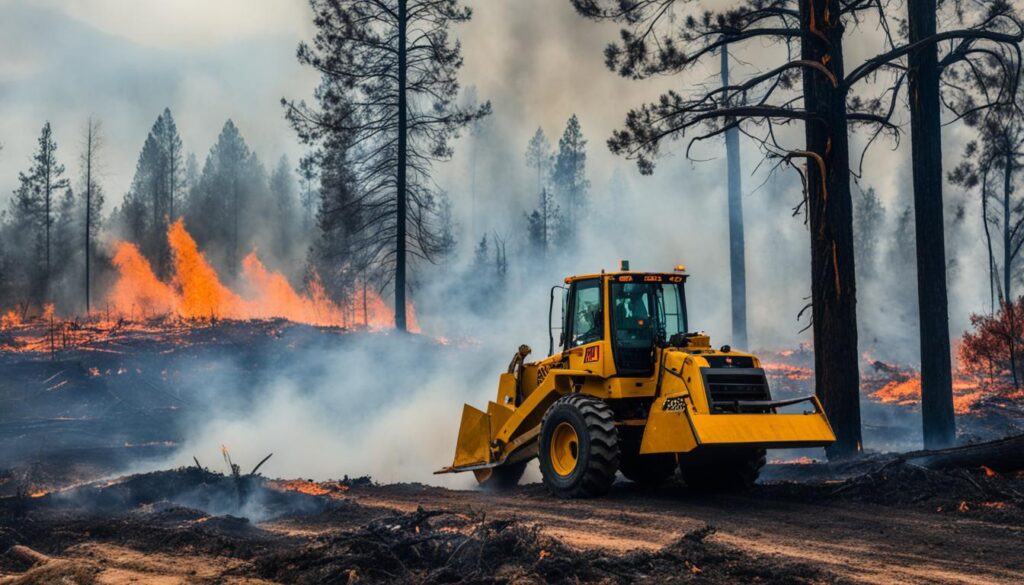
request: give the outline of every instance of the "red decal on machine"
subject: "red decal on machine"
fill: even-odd
[[[584,362],[594,362],[599,361],[600,355],[600,346],[596,345],[595,346],[587,347],[585,351]]]

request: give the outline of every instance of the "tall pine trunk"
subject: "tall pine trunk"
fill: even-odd
[[[736,347],[748,348],[746,296],[745,259],[745,246],[739,144],[739,133],[736,127],[726,130],[725,137],[727,156],[729,236],[731,289],[732,342]],[[729,86],[729,64],[728,45],[724,45],[721,52],[721,72],[723,87]],[[731,124],[734,120],[726,118],[726,124]]]
[[[930,43],[910,54],[908,75],[910,95],[912,152],[920,332],[923,428],[925,449],[947,448],[953,443],[955,435],[950,352],[942,190],[942,159],[939,90],[939,72],[936,46]],[[909,43],[913,43],[936,34],[936,0],[908,0]]]
[[[807,199],[811,244],[811,276],[816,392],[821,399],[838,440],[827,448],[828,457],[833,458],[854,454],[861,449],[861,421],[860,417],[855,278],[846,101],[846,93],[841,84],[844,76],[843,49],[843,28],[838,19],[841,7],[838,0],[800,0],[801,28],[807,32],[802,39],[802,59],[820,62],[832,73],[831,77],[816,69],[805,67],[803,77],[805,105],[813,118],[805,123],[807,167]]]
[[[406,94],[407,74],[407,0],[399,0],[398,5],[398,136],[397,171],[396,263],[395,284],[395,326],[398,331],[407,330],[406,313],[406,250],[407,162],[407,98]]]
[[[85,232],[85,293],[86,315],[88,316],[91,311],[91,290],[90,267],[92,222],[91,211],[92,203],[92,160],[94,139],[92,121],[90,118],[88,125],[86,143],[86,209]]]
[[[52,185],[51,181],[52,173],[52,150],[48,150],[47,157],[45,187],[45,248],[45,294],[49,295],[49,284],[51,272],[51,237]]]
[[[995,315],[995,309],[996,295],[995,291],[996,285],[996,274],[991,232],[988,220],[988,176],[986,171],[983,175],[981,184],[982,192],[982,216],[988,256],[990,298],[990,312]]]
[[[1008,303],[1014,302],[1011,294],[1013,253],[1012,253],[1011,216],[1012,174],[1012,153],[1008,147],[1010,140],[1006,140],[1007,151],[1005,156],[1003,194],[1003,242],[1004,262],[1003,267],[1004,289],[1004,300]]]

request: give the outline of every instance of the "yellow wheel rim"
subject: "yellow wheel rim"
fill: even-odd
[[[562,476],[568,476],[576,469],[579,451],[579,440],[575,429],[569,422],[562,422],[555,429],[551,437],[549,449],[550,461],[555,472]]]

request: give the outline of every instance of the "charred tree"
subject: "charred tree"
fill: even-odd
[[[942,144],[940,112],[938,50],[934,44],[922,44],[908,56],[909,66],[907,73],[909,89],[917,261],[918,298],[920,328],[923,437],[926,449],[950,447],[955,437],[955,425],[952,395],[952,380],[948,316],[943,206]],[[909,43],[913,45],[936,34],[936,0],[909,0],[907,7],[909,29]]]
[[[804,62],[822,65],[802,68],[804,105],[811,121],[805,124],[806,151],[798,154],[808,159],[806,170],[806,200],[811,239],[811,279],[813,295],[812,312],[817,394],[821,397],[836,433],[837,442],[829,448],[831,454],[842,455],[859,451],[862,445],[859,400],[859,381],[852,203],[850,185],[847,91],[839,82],[845,78],[840,0],[807,0],[800,2],[801,29],[815,38],[801,43],[801,56]]]
[[[349,235],[368,251],[374,265],[389,272],[384,281],[394,286],[396,329],[406,330],[408,257],[436,261],[439,248],[436,196],[431,179],[432,163],[452,157],[451,139],[467,126],[490,113],[490,104],[463,107],[455,103],[459,91],[457,73],[462,64],[461,45],[448,34],[452,25],[468,21],[473,13],[455,0],[310,0],[318,30],[311,44],[300,44],[297,59],[321,73],[321,84],[316,93],[317,107],[283,100],[287,116],[303,142],[319,147],[329,140],[351,144],[347,158],[355,177],[355,192],[346,205],[366,211]]]
[[[82,150],[81,154],[83,206],[85,215],[84,221],[83,240],[85,299],[86,314],[91,313],[92,264],[93,248],[101,226],[101,216],[104,199],[102,189],[98,181],[99,170],[98,156],[103,145],[102,130],[100,121],[91,117],[87,120],[83,135]]]
[[[730,119],[726,119],[725,124],[730,127],[725,131],[725,139],[727,155],[729,235],[730,258],[732,343],[741,348],[748,348],[746,293],[745,248],[739,144],[739,130],[732,124]],[[729,87],[729,58],[728,45],[723,45],[721,52],[721,74],[723,87]]]

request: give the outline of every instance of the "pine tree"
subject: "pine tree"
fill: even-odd
[[[317,170],[314,156],[304,156],[300,161],[298,170],[301,194],[302,216],[302,224],[304,231],[309,231],[310,224],[316,213],[316,192],[315,183],[317,176]]]
[[[540,203],[538,208],[527,216],[529,224],[529,239],[532,247],[539,257],[543,257],[548,252],[554,225],[552,211],[555,206],[553,195],[547,184],[551,177],[554,158],[551,149],[551,145],[544,133],[542,128],[538,128],[528,143],[525,158],[527,166],[533,171],[536,177],[536,191]]]
[[[82,186],[80,192],[83,199],[82,208],[84,212],[84,226],[82,232],[84,243],[83,249],[85,290],[85,305],[87,315],[91,312],[92,268],[95,242],[102,227],[102,213],[104,202],[103,190],[99,182],[101,167],[99,155],[104,143],[101,122],[91,116],[86,123],[82,139],[82,149],[80,157]]]
[[[474,272],[484,273],[489,263],[489,255],[488,236],[485,234],[478,243],[474,249],[473,268]]]
[[[578,118],[574,113],[568,121],[563,135],[559,141],[558,151],[555,156],[552,179],[557,195],[563,203],[565,212],[564,225],[564,233],[560,235],[560,239],[567,242],[574,242],[577,235],[578,226],[585,211],[587,194],[591,183],[586,177],[586,147],[587,141],[583,136]]]
[[[901,275],[901,279],[912,279],[916,277],[915,235],[914,212],[912,206],[907,206],[897,215],[895,224],[889,240],[890,244],[886,266],[892,273]],[[892,292],[895,301],[889,304],[898,308],[897,318],[906,327],[912,329],[917,327],[916,302],[917,304],[916,291],[911,287],[900,287]]]
[[[458,240],[456,233],[458,229],[458,225],[454,218],[453,202],[447,192],[443,191],[439,194],[439,219],[440,223],[439,240],[439,257],[442,268],[445,273],[449,272],[456,255]]]
[[[385,212],[368,213],[354,232],[375,263],[392,273],[397,330],[406,330],[408,256],[434,260],[438,249],[431,164],[452,157],[451,139],[468,125],[490,113],[490,104],[469,108],[455,104],[458,91],[457,73],[462,64],[461,45],[450,36],[450,27],[470,20],[472,12],[454,0],[310,0],[318,30],[312,44],[301,44],[297,53],[300,62],[317,70],[323,78],[316,95],[319,107],[315,110],[302,103],[285,102],[288,117],[304,142],[319,145],[332,135],[345,134],[347,143],[361,146],[348,157],[359,187],[355,195],[360,206]]]
[[[544,133],[542,128],[538,127],[536,131],[528,143],[525,158],[527,166],[535,173],[536,179],[536,191],[539,193],[546,188],[550,175],[553,161],[553,156],[551,150],[551,144]]]
[[[299,220],[296,207],[297,200],[295,179],[292,174],[292,168],[286,156],[282,156],[270,177],[269,189],[273,198],[275,214],[273,225],[276,232],[275,236],[274,249],[276,257],[283,259],[291,258],[293,247],[296,242],[293,235]]]
[[[538,258],[545,258],[552,246],[566,243],[564,238],[565,232],[560,207],[555,203],[553,192],[546,187],[541,189],[537,208],[526,215],[527,221],[527,238],[532,250]]]
[[[176,124],[168,107],[162,114],[163,123],[161,127],[162,132],[160,136],[163,155],[165,179],[167,183],[165,191],[166,202],[164,206],[166,209],[167,221],[173,223],[181,213],[178,207],[178,201],[184,191],[187,184],[185,178],[186,166],[184,158],[182,141],[178,133]]]
[[[885,223],[885,209],[872,187],[866,191],[862,191],[854,200],[854,244],[857,261],[858,276],[870,278],[875,277],[878,256],[879,228]]]
[[[83,238],[81,231],[84,226],[80,218],[85,214],[79,212],[73,189],[68,187],[64,192],[57,205],[54,235],[53,256],[53,273],[56,278],[72,269],[79,243]]]
[[[180,214],[178,202],[185,185],[182,143],[170,110],[165,108],[154,123],[144,143],[138,159],[130,191],[120,212],[119,221],[123,230],[128,232],[154,265],[155,270],[159,276],[166,276],[170,268],[170,252],[166,238],[167,230],[172,220]]]
[[[527,246],[533,256],[538,258],[543,257],[545,250],[545,229],[543,216],[540,211],[535,209],[530,214],[524,214],[526,222],[526,232]]]
[[[187,226],[199,245],[204,248],[214,249],[222,256],[221,260],[227,274],[237,275],[243,252],[252,234],[243,231],[243,225],[247,225],[259,200],[267,195],[268,191],[265,172],[254,153],[250,150],[233,121],[229,119],[225,123],[203,166],[198,185],[191,198],[185,216]]]
[[[26,279],[31,289],[29,293],[33,299],[50,300],[49,284],[53,271],[53,234],[57,208],[57,195],[68,187],[68,179],[64,176],[65,168],[56,158],[57,145],[54,139],[50,122],[45,122],[38,140],[38,149],[32,158],[32,165],[27,173],[19,173],[19,185],[11,204],[11,221],[15,232],[19,234],[21,242],[33,242],[34,250],[25,263]]]
[[[364,221],[363,214],[368,211],[360,206],[356,193],[355,177],[347,160],[349,146],[342,135],[325,143],[320,151],[305,158],[308,169],[319,168],[319,174],[305,173],[307,177],[317,176],[319,180],[318,200],[316,216],[316,234],[309,255],[309,278],[317,277],[321,280],[332,299],[341,304],[349,303],[360,286],[368,286],[367,280],[371,272],[369,251],[360,245],[358,230]]]

